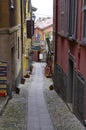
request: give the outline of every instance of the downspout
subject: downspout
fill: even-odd
[[[54,53],[55,51],[54,56],[54,64],[53,73],[53,77],[54,87],[55,85],[56,80],[57,72],[56,74],[57,70],[56,72],[57,64],[57,41],[58,43],[57,38],[58,30],[57,32],[58,22],[58,0],[54,0],[57,2],[54,3],[55,9],[56,7],[55,14],[54,18],[55,16],[55,22],[54,20],[55,26],[55,30],[54,34],[55,32],[54,37]],[[53,11],[53,13],[54,13],[54,12]]]
[[[58,28],[57,29],[58,25],[58,0],[56,0],[56,11],[55,15],[56,13],[55,18],[56,18],[55,25],[55,55],[54,62],[56,65],[57,61],[57,40]]]

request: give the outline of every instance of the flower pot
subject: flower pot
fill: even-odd
[[[25,79],[23,77],[21,80],[21,84],[24,84],[25,83]]]

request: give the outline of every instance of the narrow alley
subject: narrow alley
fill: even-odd
[[[0,130],[86,130],[86,62],[86,13],[86,0],[37,0],[1,0],[0,3]]]
[[[34,62],[33,67],[32,76],[31,74],[30,78],[26,78],[25,84],[21,84],[19,85],[20,91],[19,95],[15,94],[14,94],[12,99],[10,100],[9,101],[5,107],[4,111],[3,112],[1,116],[0,114],[0,130],[86,130],[86,129],[83,125],[72,112],[71,113],[67,106],[64,102],[59,96],[54,89],[52,90],[49,89],[49,87],[53,82],[51,78],[46,78],[44,74],[45,63],[38,63]]]
[[[44,64],[38,63],[37,63],[33,65],[34,67],[32,81],[29,88],[28,104],[28,130],[54,130],[52,125],[51,121],[47,108],[44,98],[43,92],[44,78],[43,71],[44,73]]]

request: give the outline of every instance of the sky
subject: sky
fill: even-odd
[[[32,2],[32,6],[37,8],[37,11],[35,13],[36,17],[49,17],[47,16],[53,17],[53,0],[31,0]]]

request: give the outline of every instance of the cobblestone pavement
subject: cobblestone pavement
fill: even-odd
[[[86,130],[86,129],[76,117],[75,115],[70,112],[66,105],[63,101],[54,90],[49,90],[49,86],[53,83],[51,79],[52,78],[44,78],[44,85],[43,90],[46,103],[48,109],[50,114],[51,119],[53,123],[55,130]],[[19,95],[15,94],[14,95],[12,99],[10,100],[9,101],[3,113],[0,117],[0,130],[27,130],[27,103],[28,91],[30,83],[31,82],[33,82],[32,79],[33,74],[29,79],[27,79],[24,85],[20,85],[21,90]],[[44,68],[44,63],[43,66]]]
[[[54,130],[54,128],[49,114],[46,104],[44,97],[43,91],[44,83],[44,79],[45,77],[43,73],[44,73],[44,64],[40,63],[34,63],[33,66],[34,70],[33,68],[33,74],[31,80],[32,78],[32,82],[30,82],[28,89],[28,112],[27,129],[30,130]]]
[[[73,113],[71,113],[66,105],[63,101],[54,90],[49,90],[49,86],[53,83],[51,79],[46,79],[45,77],[44,84],[44,94],[47,105],[52,121],[55,128],[55,130],[86,130],[86,129],[76,117]]]
[[[9,100],[8,104],[6,106],[6,108],[5,108],[3,113],[0,117],[0,130],[26,130],[26,116],[27,110],[26,112],[27,108],[27,101],[26,103],[27,99],[26,101],[27,95],[26,97],[27,89],[24,85],[20,85],[21,89],[20,93],[19,95],[15,94],[14,94],[13,98]]]

